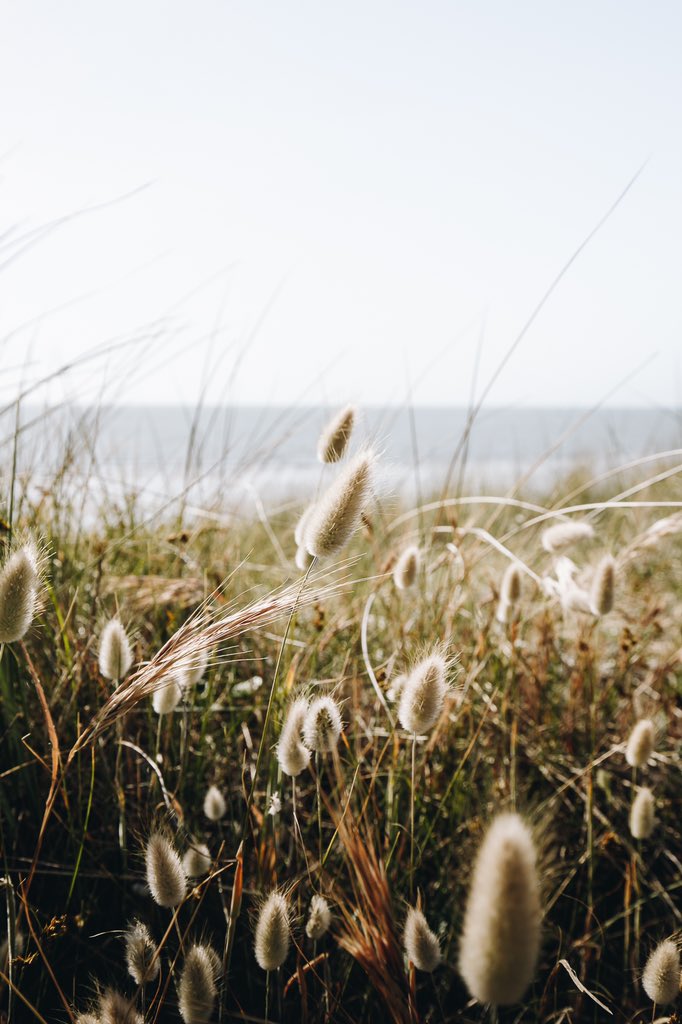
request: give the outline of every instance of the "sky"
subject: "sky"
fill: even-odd
[[[224,402],[299,404],[465,404],[484,395],[491,405],[679,405],[682,400],[682,318],[680,285],[682,222],[682,61],[682,6],[668,2],[493,2],[350,0],[340,3],[285,0],[119,0],[115,3],[0,0],[0,336],[3,341],[2,398],[76,363],[36,395],[129,403]],[[640,175],[615,210],[567,271],[500,372],[495,372],[549,286],[641,167]]]

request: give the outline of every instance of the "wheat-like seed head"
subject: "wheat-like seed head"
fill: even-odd
[[[258,914],[255,932],[255,954],[258,965],[264,970],[269,971],[278,969],[285,961],[289,950],[290,940],[290,913],[288,901],[281,892],[273,890],[262,905]]]
[[[430,928],[422,911],[415,907],[410,907],[406,918],[403,941],[407,959],[419,970],[430,973],[438,967],[442,960],[439,940]]]
[[[187,882],[180,858],[172,843],[161,832],[155,832],[149,839],[146,850],[146,868],[147,880],[152,897],[158,905],[165,907],[177,907],[185,897]]]
[[[681,972],[680,955],[676,943],[669,938],[659,943],[649,957],[645,966],[642,978],[642,985],[647,996],[656,1004],[670,1004],[675,1002],[680,994]]]
[[[349,405],[332,418],[322,432],[318,441],[317,452],[319,461],[323,463],[333,463],[338,461],[343,457],[352,433],[356,415],[355,408]]]
[[[471,995],[483,1004],[509,1005],[520,1001],[534,978],[540,947],[542,913],[534,843],[529,829],[518,814],[501,814],[493,822],[485,837],[477,855],[466,908],[460,944],[459,969]]]

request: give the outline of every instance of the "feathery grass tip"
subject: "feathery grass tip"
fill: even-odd
[[[356,413],[355,408],[349,405],[336,414],[328,423],[320,435],[317,447],[318,460],[323,463],[335,463],[343,457],[350,439],[355,421]]]
[[[329,696],[321,696],[313,700],[307,710],[303,724],[303,738],[306,747],[310,750],[322,753],[331,751],[337,746],[342,730],[342,721],[339,707],[333,698]]]
[[[101,634],[99,650],[99,667],[101,675],[105,678],[117,683],[125,677],[131,667],[133,660],[132,650],[128,636],[120,620],[115,616],[105,624]]]
[[[375,454],[370,448],[358,453],[340,472],[337,477],[315,505],[307,521],[303,539],[306,548],[313,556],[328,557],[339,553],[358,528],[370,491]]]
[[[529,829],[520,816],[513,813],[504,813],[494,820],[483,841],[476,859],[466,907],[459,954],[459,970],[471,995],[480,1002],[500,1006],[519,1002],[532,982],[536,969],[540,947],[542,913],[534,843]]]
[[[160,969],[160,957],[156,955],[157,947],[150,934],[146,925],[138,920],[132,923],[125,932],[125,955],[127,968],[134,981],[139,985],[144,985],[153,980],[158,976]]]
[[[653,754],[655,741],[655,730],[654,723],[649,719],[641,719],[635,725],[628,739],[625,754],[627,763],[632,767],[642,767],[646,765]]]
[[[319,894],[314,894],[311,900],[308,919],[306,923],[306,933],[308,937],[315,941],[320,940],[329,929],[331,922],[331,911],[327,900]]]
[[[186,878],[180,858],[172,843],[162,833],[158,832],[150,836],[146,850],[146,871],[148,885],[153,898],[158,905],[165,907],[176,907],[183,901],[186,891]]]
[[[669,938],[659,943],[649,957],[645,966],[642,978],[642,985],[647,996],[655,1003],[664,1005],[674,1003],[680,994],[681,974],[680,954],[676,943]]]
[[[310,761],[310,751],[304,744],[302,738],[303,727],[308,709],[308,704],[305,698],[298,697],[290,706],[285,719],[276,750],[278,762],[283,773],[293,778],[299,775],[308,765]]]
[[[10,556],[0,572],[0,643],[12,643],[22,639],[30,627],[37,609],[40,578],[38,567],[38,555],[34,545],[28,543],[17,549]]]
[[[447,663],[442,654],[435,652],[421,660],[413,667],[402,687],[398,712],[400,723],[405,730],[411,733],[418,734],[426,732],[435,724],[441,713],[447,691]]]
[[[178,1000],[180,1013],[184,1024],[208,1024],[213,1013],[217,991],[217,969],[220,963],[217,953],[208,946],[195,944],[188,950],[183,963],[178,988]]]
[[[255,931],[255,954],[258,965],[264,970],[269,971],[278,969],[285,961],[289,950],[290,938],[289,906],[286,898],[281,892],[273,891],[261,906],[258,916]]]
[[[408,959],[418,970],[431,973],[441,964],[441,952],[438,938],[430,928],[422,911],[415,907],[410,907],[406,919],[403,940],[406,955]]]

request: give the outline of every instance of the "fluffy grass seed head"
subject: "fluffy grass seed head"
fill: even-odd
[[[502,579],[500,591],[500,595],[496,615],[497,621],[504,625],[508,622],[509,613],[514,604],[518,601],[521,591],[521,573],[518,567],[515,563],[510,563],[507,567]]]
[[[305,533],[309,519],[315,508],[315,504],[313,502],[305,509],[298,520],[294,529],[294,538],[295,542],[298,547],[302,546],[304,542]]]
[[[143,1024],[143,1017],[136,1009],[134,1003],[113,989],[107,989],[99,996],[98,1011],[99,1024]]]
[[[638,791],[632,802],[630,813],[629,824],[631,835],[638,840],[649,839],[655,827],[655,799],[651,789],[642,786]]]
[[[516,563],[511,562],[507,567],[503,576],[501,585],[500,594],[501,600],[510,605],[514,605],[519,599],[521,595],[521,571]]]
[[[205,795],[203,805],[204,814],[210,821],[218,821],[226,814],[227,807],[225,799],[222,793],[215,785],[211,785],[208,789]]]
[[[314,557],[302,543],[297,549],[295,557],[295,566],[302,572],[307,572],[312,562]]]
[[[635,725],[628,739],[625,754],[627,763],[632,767],[642,767],[646,765],[654,751],[655,737],[655,730],[654,723],[649,719],[641,719]]]
[[[675,942],[669,938],[659,943],[649,957],[645,966],[642,978],[642,985],[647,996],[655,1003],[664,1005],[675,1002],[680,993],[680,978],[681,968],[679,951]]]
[[[143,985],[154,980],[158,976],[160,969],[160,957],[156,955],[157,948],[146,925],[138,920],[132,923],[125,932],[125,958],[129,974],[138,985]]]
[[[132,649],[126,632],[118,617],[114,617],[105,624],[101,634],[99,650],[99,667],[101,675],[105,678],[117,683],[128,673],[133,661]]]
[[[328,557],[339,553],[350,539],[360,524],[361,515],[368,499],[372,480],[372,472],[376,454],[370,449],[365,449],[356,454],[341,471],[314,507],[306,524],[303,541],[308,551],[316,557]]]
[[[439,941],[437,937],[429,927],[425,917],[421,910],[415,907],[410,907],[406,919],[403,939],[405,952],[408,959],[418,970],[431,973],[438,967],[442,959]]]
[[[258,965],[265,971],[277,970],[285,961],[289,950],[290,940],[290,913],[288,901],[284,894],[278,891],[272,891],[260,907],[255,928],[255,954]]]
[[[398,709],[398,718],[403,728],[410,733],[419,734],[426,732],[434,725],[441,713],[448,687],[447,682],[447,662],[442,653],[436,651],[421,659],[412,669],[402,687]]]
[[[175,848],[165,835],[157,831],[150,836],[146,850],[146,872],[148,885],[153,898],[158,905],[165,907],[177,907],[185,897],[187,882],[181,860]]]
[[[611,555],[607,555],[601,560],[593,576],[590,593],[590,603],[593,614],[600,617],[607,614],[612,610],[614,602],[615,578],[615,562]]]
[[[407,590],[414,586],[418,576],[420,561],[420,553],[419,548],[415,545],[410,545],[402,552],[395,565],[393,572],[393,576],[394,582],[398,590]]]
[[[212,861],[210,852],[206,844],[193,842],[188,848],[184,854],[182,863],[184,872],[188,878],[199,878],[207,874],[210,869]]]
[[[299,775],[308,765],[310,761],[310,751],[303,742],[303,728],[308,708],[308,701],[303,697],[298,697],[289,707],[276,749],[278,762],[283,773],[293,778]]]
[[[216,960],[220,964],[217,955],[209,946],[195,944],[188,950],[182,966],[178,988],[179,1009],[184,1024],[208,1024],[212,1016],[217,995],[216,974]]]
[[[476,859],[466,907],[459,954],[459,970],[471,995],[480,1002],[503,1006],[519,1002],[534,978],[540,948],[542,913],[534,843],[529,829],[520,816],[513,813],[504,813],[495,818],[482,843]]]
[[[173,676],[153,691],[152,704],[154,712],[160,716],[166,715],[172,713],[181,701],[183,694],[183,687],[178,676]]]
[[[198,684],[204,675],[208,666],[209,660],[209,650],[203,649],[194,654],[189,662],[183,667],[182,676],[185,686],[192,686]]]
[[[16,549],[7,560],[0,573],[0,643],[12,643],[22,639],[30,627],[38,606],[38,592],[40,583],[39,558],[37,550],[33,544],[29,542]]]
[[[308,707],[303,724],[303,737],[305,746],[310,750],[322,753],[329,752],[337,746],[342,730],[342,721],[339,707],[334,699],[330,696],[322,696],[314,699]]]
[[[574,544],[594,536],[594,530],[590,524],[583,522],[566,521],[558,523],[545,530],[542,535],[542,545],[545,550],[552,554],[565,550]]]
[[[309,938],[315,941],[319,940],[326,934],[331,924],[331,911],[327,900],[319,894],[314,894],[311,900],[308,919],[306,923],[306,933]]]
[[[357,411],[349,404],[331,419],[323,430],[318,440],[317,453],[319,461],[323,463],[334,463],[339,461],[345,453],[353,430]]]

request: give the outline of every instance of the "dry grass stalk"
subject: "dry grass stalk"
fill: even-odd
[[[344,815],[339,817],[337,828],[344,850],[353,896],[352,900],[340,902],[339,908],[342,920],[338,930],[338,944],[363,968],[370,982],[384,1003],[388,1017],[395,1024],[414,1024],[418,1019],[404,967],[401,935],[394,918],[390,888],[384,867],[371,835],[362,836],[349,808]]]
[[[326,593],[331,593],[336,585],[314,589],[301,595],[301,586],[297,584],[249,605],[245,608],[211,618],[205,605],[199,613],[185,622],[148,663],[143,664],[115,690],[81,733],[69,754],[67,763],[71,762],[77,753],[167,682],[180,666],[196,662],[204,652],[209,652],[219,646],[230,643],[251,630],[259,629],[291,611],[295,605],[302,606],[321,599]]]

